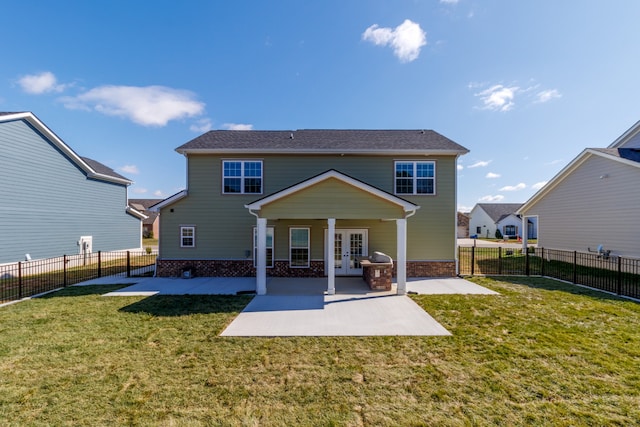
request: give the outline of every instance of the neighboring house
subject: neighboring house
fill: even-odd
[[[469,238],[469,217],[467,213],[457,212],[457,238]]]
[[[640,216],[640,120],[607,148],[588,148],[583,151],[522,206],[518,212],[524,216],[537,218],[539,223],[538,247],[585,252],[590,249],[595,250],[601,245],[604,250],[610,250],[612,254],[623,256],[640,258],[640,228],[637,223]]]
[[[266,293],[266,276],[303,277],[327,277],[329,293],[334,292],[335,275],[362,275],[359,259],[378,251],[394,257],[399,291],[403,292],[407,277],[430,276],[454,276],[456,271],[456,165],[458,157],[469,150],[433,131],[408,130],[300,130],[296,131],[211,131],[177,148],[177,152],[186,156],[188,188],[153,207],[160,212],[160,235],[157,274],[161,276],[179,276],[184,269],[192,268],[197,276],[256,276],[258,293]]]
[[[139,212],[143,213],[146,217],[143,221],[143,228],[142,232],[143,238],[158,238],[159,234],[159,217],[157,212],[149,210],[150,207],[157,204],[164,199],[129,199],[129,206],[133,208]]]
[[[77,254],[84,252],[141,248],[141,220],[145,217],[127,205],[127,188],[132,182],[101,163],[78,155],[30,112],[15,113],[0,113],[0,192],[2,199],[0,206],[0,263],[4,263]]]
[[[520,216],[516,214],[517,210],[523,205],[519,203],[479,203],[474,207],[469,215],[469,234],[478,238],[495,238],[496,230],[500,230],[502,236],[506,239],[522,238],[522,220]],[[528,238],[533,239],[537,238],[537,218],[528,218],[526,225]]]

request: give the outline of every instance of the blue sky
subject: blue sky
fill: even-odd
[[[640,119],[640,54],[640,2],[635,0],[597,1],[430,0],[216,1],[23,1],[2,3],[0,35],[4,43],[0,65],[0,111],[31,111],[80,155],[96,159],[135,181],[128,192],[132,198],[163,198],[185,188],[185,160],[173,149],[210,129],[433,129],[472,150],[459,161],[458,206],[468,211],[478,202],[524,202],[586,147],[605,147]]]

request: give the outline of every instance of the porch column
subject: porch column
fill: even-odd
[[[259,295],[264,295],[267,293],[266,282],[266,232],[267,218],[257,218],[257,245],[256,280],[256,293]]]
[[[327,248],[327,258],[328,286],[327,293],[331,295],[335,294],[335,228],[336,218],[328,218],[328,225]]]
[[[406,224],[406,219],[396,219],[397,229],[397,279],[397,294],[402,295],[406,294],[406,239],[407,235]]]
[[[527,241],[528,233],[527,220],[525,216],[523,214],[522,219],[521,233],[522,237],[522,253],[526,254],[527,252]]]

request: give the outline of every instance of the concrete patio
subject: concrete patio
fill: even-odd
[[[448,331],[406,295],[397,295],[395,282],[390,291],[372,291],[360,277],[341,277],[336,280],[336,295],[326,295],[327,278],[269,278],[267,282],[268,295],[255,296],[245,308],[223,332],[221,336],[429,336],[451,335]],[[207,277],[187,279],[171,278],[120,278],[108,277],[85,282],[81,285],[132,283],[121,290],[104,294],[108,296],[198,295],[233,295],[247,293],[252,294],[255,290],[255,278],[215,278]],[[460,278],[424,278],[407,280],[408,293],[419,294],[497,294],[490,290]]]

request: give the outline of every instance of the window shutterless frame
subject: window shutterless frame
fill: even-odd
[[[436,161],[416,161],[400,160],[394,162],[394,194],[403,195],[436,195]]]
[[[272,268],[274,265],[274,227],[267,227],[266,234],[266,264],[267,268]],[[253,227],[253,263],[254,267],[257,267],[257,227]]]
[[[291,268],[308,268],[310,265],[310,229],[307,227],[293,227],[289,229],[289,253],[290,255],[289,260]]]
[[[195,226],[180,226],[180,246],[184,248],[195,247]]]
[[[222,194],[262,194],[263,190],[263,164],[262,160],[223,160],[222,169]]]

